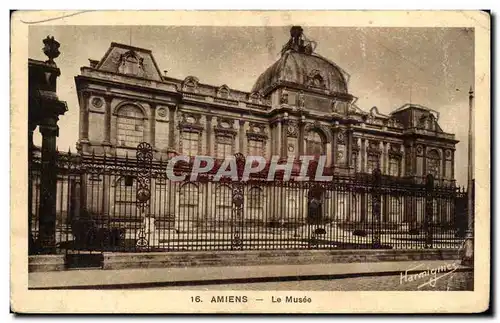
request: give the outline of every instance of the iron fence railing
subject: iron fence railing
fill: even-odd
[[[431,176],[417,183],[407,178],[391,178],[383,175],[377,170],[372,174],[347,177],[336,176],[329,182],[268,180],[258,176],[245,181],[213,181],[213,173],[192,181],[174,182],[166,177],[166,161],[154,160],[145,147],[138,159],[91,155],[59,154],[57,172],[57,206],[56,241],[59,252],[73,253],[113,251],[166,251],[278,249],[355,249],[378,248],[409,249],[442,248],[458,248],[466,231],[465,190],[454,186],[443,186],[436,184]],[[34,157],[30,168],[32,199],[30,219],[32,238],[37,239],[39,216],[40,162]],[[189,163],[176,168],[177,174],[189,172]],[[244,157],[240,155],[236,158],[240,167]]]

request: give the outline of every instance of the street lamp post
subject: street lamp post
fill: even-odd
[[[468,191],[467,202],[467,212],[468,224],[466,232],[464,247],[464,254],[462,260],[462,265],[473,266],[474,262],[474,237],[473,233],[474,223],[474,209],[473,192],[474,188],[473,171],[473,150],[472,123],[473,103],[474,93],[471,86],[469,93],[469,118],[468,141],[468,186],[467,193]]]

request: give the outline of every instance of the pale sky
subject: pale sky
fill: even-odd
[[[459,185],[466,185],[467,174],[468,90],[474,83],[474,34],[461,28],[363,28],[341,27],[311,27],[303,26],[306,37],[317,42],[316,52],[336,63],[351,76],[348,86],[349,93],[359,98],[356,105],[367,112],[374,105],[383,113],[387,114],[408,102],[424,105],[440,113],[439,123],[445,132],[454,133],[460,142],[456,147],[455,176]],[[237,90],[250,91],[258,76],[279,57],[279,51],[289,38],[289,27],[224,27],[120,26],[29,26],[29,58],[47,60],[41,49],[43,45],[42,40],[48,35],[54,36],[61,44],[61,55],[55,60],[62,73],[58,80],[58,94],[60,99],[67,102],[69,111],[59,120],[60,131],[58,146],[60,150],[75,149],[75,144],[78,139],[79,110],[74,79],[80,72],[80,67],[89,65],[88,58],[100,60],[113,41],[151,50],[162,73],[166,69],[169,76],[182,79],[189,75],[198,77],[200,82],[218,86],[224,84]],[[35,143],[40,144],[40,136],[36,134]]]

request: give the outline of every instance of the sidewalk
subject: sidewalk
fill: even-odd
[[[437,261],[417,261],[362,263],[315,264],[301,265],[272,265],[250,266],[195,267],[175,268],[152,268],[109,270],[76,270],[29,273],[29,289],[105,289],[146,288],[172,286],[204,285],[217,284],[282,281],[287,281],[305,279],[336,279],[353,277],[399,275],[407,273],[416,273],[437,268],[455,263],[458,267],[457,271],[470,271],[471,269],[460,265],[458,260]]]

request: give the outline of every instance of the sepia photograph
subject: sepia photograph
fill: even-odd
[[[13,21],[12,86],[11,155],[21,180],[10,185],[17,198],[11,209],[11,281],[13,310],[28,313],[162,312],[169,313],[229,313],[470,312],[486,310],[489,302],[490,233],[489,210],[489,125],[476,127],[476,121],[489,117],[490,17],[486,11],[438,12],[215,12],[100,12],[19,12]],[[152,300],[126,307],[104,299],[108,296]],[[387,304],[352,303],[367,298],[388,300]],[[158,299],[166,296],[178,300],[169,306]]]

